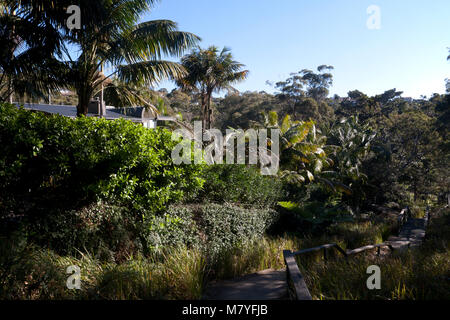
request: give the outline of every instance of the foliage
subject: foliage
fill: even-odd
[[[251,205],[255,207],[270,207],[282,197],[281,182],[277,177],[267,176],[262,176],[257,168],[244,165],[212,165],[205,168],[203,172],[202,178],[205,182],[203,188],[198,197],[198,201],[206,201],[220,203],[226,202],[229,203],[239,203],[245,205]]]
[[[278,214],[273,210],[269,209],[251,208],[247,209],[233,205],[224,203],[226,204],[208,204],[191,206],[187,209],[191,212],[197,226],[198,233],[203,242],[201,248],[207,252],[209,259],[214,260],[220,257],[220,254],[226,250],[245,245],[254,240],[260,238],[277,222]],[[189,212],[186,211],[186,207],[172,207],[168,213],[173,217],[188,216]]]
[[[288,202],[279,202],[279,205],[286,210],[293,216],[291,221],[297,221],[297,228],[306,230],[309,229],[314,232],[337,222],[352,221],[353,219],[351,212],[341,206],[327,206],[319,202],[310,202],[303,204]]]
[[[450,254],[448,246],[449,241],[448,212],[444,216],[436,218],[432,223],[427,233],[427,239],[420,248],[407,250],[390,255],[379,257],[369,254],[364,254],[346,259],[337,259],[325,263],[319,260],[314,263],[309,263],[302,258],[299,262],[300,269],[312,294],[315,299],[338,300],[445,300],[450,298],[449,268]],[[382,281],[381,290],[372,291],[367,289],[366,284],[367,277],[366,270],[369,265],[377,265],[381,267]]]
[[[326,137],[321,135],[317,129],[313,121],[303,122],[305,121],[292,121],[290,116],[286,115],[283,120],[279,124],[278,115],[275,111],[267,113],[263,113],[264,119],[264,126],[267,128],[280,130],[280,156],[282,172],[279,175],[289,183],[300,184],[314,181],[317,176],[319,176],[323,169],[332,165],[332,161],[327,157],[326,148]]]
[[[204,259],[199,251],[186,249],[181,247],[168,253],[163,262],[159,257],[154,256],[147,258],[138,255],[133,258],[129,257],[122,265],[112,262],[105,263],[100,261],[90,254],[82,254],[80,258],[69,256],[60,256],[49,250],[43,250],[33,246],[28,246],[20,248],[15,247],[14,251],[7,251],[17,260],[6,265],[4,251],[0,257],[0,273],[3,275],[0,280],[0,299],[7,300],[25,299],[30,300],[85,300],[89,299],[96,300],[167,299],[200,299],[203,288],[206,265]],[[72,265],[80,266],[81,273],[81,290],[69,290],[66,286],[67,275],[66,268]],[[10,242],[2,241],[3,245]]]
[[[51,207],[67,207],[101,199],[122,205],[136,211],[155,213],[164,209],[167,203],[194,196],[201,186],[200,167],[195,165],[175,166],[171,159],[171,151],[175,144],[171,139],[171,134],[163,129],[149,130],[125,120],[112,121],[90,118],[82,118],[73,120],[59,116],[52,116],[20,110],[14,106],[2,105],[0,109],[0,141],[3,147],[0,156],[0,169],[2,198],[18,200],[23,198],[33,206],[37,203],[51,203]],[[18,202],[13,207],[18,208]]]
[[[368,123],[362,124],[357,116],[353,116],[349,118],[344,118],[331,128],[328,141],[333,147],[332,158],[335,165],[333,169],[334,171],[326,181],[330,182],[332,189],[340,191],[343,195],[346,202],[359,210],[359,206],[364,202],[366,195],[366,191],[368,180],[363,163],[369,156],[376,134],[370,127]]]
[[[60,52],[61,48],[62,37],[46,16],[35,12],[22,12],[22,3],[15,1],[2,0],[0,6],[0,101],[8,101],[12,102],[14,94],[17,102],[19,95],[26,95],[38,98],[47,98],[48,93],[60,88],[58,81],[49,70],[56,66],[52,59],[52,54]]]
[[[141,237],[145,239],[145,242],[148,249],[153,252],[162,252],[170,248],[175,248],[181,246],[186,246],[190,248],[202,248],[200,238],[199,230],[195,220],[195,215],[193,211],[185,207],[170,207],[162,216],[151,216],[145,220],[141,229]]]
[[[154,0],[139,1],[135,0],[117,1],[83,1],[80,14],[84,18],[80,29],[75,28],[69,29],[65,22],[65,10],[56,10],[51,3],[40,6],[40,2],[31,0],[21,2],[17,15],[29,19],[28,14],[34,10],[40,11],[63,36],[62,51],[53,57],[52,66],[49,71],[58,79],[65,88],[75,89],[78,96],[78,102],[77,111],[78,115],[87,114],[89,101],[104,85],[115,86],[110,80],[113,76],[122,83],[131,85],[129,90],[123,91],[121,95],[127,95],[131,98],[137,98],[132,85],[149,85],[164,79],[173,79],[183,76],[185,71],[181,65],[175,62],[162,60],[162,55],[179,56],[198,42],[199,38],[191,33],[178,31],[176,23],[169,20],[155,20],[138,23],[141,15],[152,7]],[[69,45],[75,48],[80,53],[76,56],[71,55],[68,49]],[[103,74],[103,67],[113,67],[113,72],[108,75]],[[67,7],[63,3],[59,3],[59,8]]]
[[[359,222],[355,224],[342,224],[332,231],[333,236],[323,235],[314,238],[286,235],[275,237],[266,236],[233,248],[225,249],[220,255],[220,259],[207,261],[204,251],[194,248],[189,249],[182,246],[176,249],[167,248],[162,252],[145,258],[139,255],[129,256],[123,263],[111,262],[101,262],[95,255],[83,254],[78,258],[58,255],[51,251],[28,246],[23,242],[12,245],[10,238],[0,243],[4,245],[0,257],[0,272],[2,272],[0,291],[0,297],[4,299],[170,299],[199,299],[203,296],[206,282],[217,279],[228,279],[271,268],[278,270],[284,267],[282,251],[286,249],[297,250],[332,242],[338,243],[345,248],[355,248],[364,239],[372,241],[372,237],[381,238],[381,235],[371,230],[382,230],[375,223]],[[70,265],[79,265],[82,269],[82,290],[68,290],[65,286],[67,276],[64,270]],[[320,257],[313,256],[302,256],[302,262],[311,262],[314,267],[307,269],[304,273],[308,279],[322,263]],[[318,287],[319,281],[309,286],[314,290]],[[28,274],[34,274],[33,278],[26,278]],[[341,278],[332,278],[334,282]],[[440,241],[441,237],[437,236],[436,240]],[[317,296],[321,294],[328,295],[321,291]],[[9,260],[8,264],[3,263]],[[367,237],[368,232],[371,236]]]
[[[445,166],[441,166],[441,161],[447,157],[445,153],[441,155],[440,146],[442,139],[435,126],[435,120],[420,111],[415,110],[399,114],[392,114],[382,122],[382,128],[376,142],[384,148],[388,158],[376,157],[367,164],[372,168],[368,179],[374,184],[379,185],[386,194],[391,196],[394,201],[401,201],[409,198],[410,193],[413,197],[413,201],[420,200],[418,198],[434,192],[439,178],[445,176]],[[447,184],[444,179],[443,185]]]
[[[187,75],[177,81],[178,85],[186,91],[196,91],[200,96],[200,103],[202,108],[203,124],[204,129],[211,129],[212,116],[211,101],[213,92],[219,92],[223,90],[233,91],[231,84],[244,80],[248,74],[248,70],[242,70],[244,65],[234,60],[229,48],[225,48],[221,51],[216,47],[212,46],[204,50],[198,48],[191,53],[183,57],[181,62],[187,71]]]
[[[316,73],[311,70],[306,69],[302,70],[297,73],[291,73],[290,77],[284,81],[278,82],[274,86],[281,91],[277,96],[281,100],[287,101],[292,109],[292,115],[294,119],[298,119],[298,114],[300,114],[300,118],[306,120],[314,119],[319,121],[322,117],[320,111],[325,111],[324,114],[330,113],[327,104],[323,103],[323,100],[328,96],[329,90],[333,82],[333,78],[332,74],[324,71],[335,69],[331,66],[322,65],[317,68],[318,73]]]

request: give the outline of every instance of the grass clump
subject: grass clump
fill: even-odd
[[[337,259],[325,263],[321,261],[312,264],[300,257],[299,266],[314,299],[351,300],[371,300],[375,299],[392,300],[437,300],[450,299],[450,249],[448,245],[450,241],[450,212],[448,211],[433,220],[428,230],[427,239],[420,248],[396,252],[392,255],[378,257],[372,254],[368,253],[346,259]],[[365,272],[370,265],[378,265],[381,270],[381,290],[368,290],[366,284],[369,275]]]

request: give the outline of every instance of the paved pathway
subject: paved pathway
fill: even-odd
[[[410,247],[415,247],[419,246],[422,242],[425,236],[426,223],[426,219],[417,219],[411,218],[404,224],[398,237],[393,236],[389,237],[388,242],[390,242],[394,249],[402,249]]]
[[[209,284],[204,295],[203,299],[208,300],[284,300],[288,299],[286,275],[285,270],[277,270],[269,269],[235,279],[217,282],[213,282]],[[403,226],[399,235],[390,237],[387,241],[396,249],[404,249],[419,246],[425,237],[426,219],[416,219],[410,218]]]
[[[268,269],[257,273],[244,276],[236,279],[211,283],[208,287],[203,299],[210,300],[283,300],[287,299],[287,283],[285,270],[278,270]]]

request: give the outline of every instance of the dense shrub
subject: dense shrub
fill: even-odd
[[[27,111],[8,104],[0,104],[0,208],[0,231],[3,235],[22,224],[30,240],[64,255],[79,250],[87,250],[103,256],[108,260],[123,259],[125,254],[144,248],[153,225],[161,225],[162,214],[169,204],[195,196],[203,182],[200,177],[201,167],[196,165],[174,165],[171,158],[171,151],[176,142],[172,141],[170,132],[162,129],[150,130],[126,120],[108,121],[103,119],[89,118],[70,119],[65,117]]]
[[[214,165],[212,166],[207,166],[204,171],[202,176],[205,181],[203,190],[199,196],[199,200],[220,203],[225,202],[247,204],[260,207],[267,206],[271,206],[282,197],[282,186],[281,182],[277,177],[261,175],[259,169],[255,167],[249,167],[245,165]]]
[[[328,206],[322,203],[318,202],[295,203],[293,202],[279,202],[279,204],[282,209],[282,226],[292,232],[300,231],[323,232],[323,229],[335,223],[344,222],[353,220],[351,212],[341,205],[333,206]]]
[[[171,133],[162,129],[150,130],[125,120],[110,121],[85,117],[74,120],[60,116],[29,112],[4,103],[0,108],[0,190],[10,195],[31,197],[35,200],[44,198],[48,199],[58,195],[60,200],[69,200],[73,202],[102,199],[128,206],[138,210],[159,211],[168,203],[196,193],[202,182],[198,177],[199,167],[195,165],[175,166],[171,158],[171,151],[175,143],[171,139]]]
[[[147,247],[150,250],[158,252],[165,249],[179,246],[198,247],[201,245],[199,235],[199,229],[195,222],[194,212],[186,207],[177,207],[176,209],[171,208],[162,216],[155,216],[146,220],[142,226],[141,233]]]
[[[139,228],[142,223],[142,218],[135,212],[127,208],[106,203],[98,202],[84,207],[75,209],[45,208],[43,213],[39,208],[33,211],[34,217],[24,223],[24,229],[29,239],[34,243],[53,250],[60,254],[70,254],[78,257],[80,251],[89,252],[103,261],[121,261],[128,255],[142,250],[142,244],[139,238]]]
[[[278,215],[276,211],[269,209],[254,208],[248,209],[229,204],[206,204],[186,207],[173,207],[169,209],[168,215],[174,218],[188,217],[194,221],[195,226],[191,223],[184,221],[183,228],[179,228],[180,232],[186,231],[183,235],[177,234],[180,239],[183,237],[186,242],[186,236],[192,241],[193,237],[192,228],[197,229],[197,244],[207,251],[210,258],[212,259],[226,250],[233,248],[260,238],[275,224],[278,219]]]

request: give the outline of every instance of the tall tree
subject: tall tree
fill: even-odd
[[[248,77],[249,70],[243,70],[244,65],[234,60],[229,48],[224,47],[220,52],[216,46],[212,46],[207,49],[196,48],[192,53],[182,58],[182,65],[187,69],[187,75],[176,83],[186,91],[197,92],[200,96],[200,102],[202,109],[203,121],[203,128],[206,130],[211,128],[212,116],[211,102],[213,93],[225,90],[232,92],[236,90],[230,85],[244,80]]]
[[[24,11],[17,1],[0,1],[0,100],[8,100],[12,103],[13,95],[26,95],[41,98],[48,96],[48,90],[54,90],[59,86],[59,82],[54,78],[49,70],[54,66],[54,61],[52,55],[60,51],[61,48],[62,38],[50,19],[43,14],[38,12]]]
[[[312,70],[304,69],[296,73],[291,73],[289,78],[284,81],[278,82],[274,85],[280,92],[277,96],[282,100],[288,101],[292,109],[292,115],[294,119],[296,119],[299,108],[304,118],[316,118],[320,116],[319,109],[326,109],[323,105],[319,106],[329,94],[329,89],[333,82],[333,75],[327,71],[334,69],[332,66],[322,65],[317,68],[317,73],[313,72]]]
[[[180,56],[188,49],[192,47],[198,42],[199,38],[191,33],[177,31],[177,24],[169,20],[157,20],[137,23],[143,13],[151,9],[156,0],[107,0],[91,1],[81,0],[70,3],[79,5],[81,12],[81,29],[70,28],[63,21],[69,17],[66,11],[70,1],[64,0],[56,4],[52,1],[36,0],[26,0],[21,3],[21,11],[26,12],[37,10],[42,3],[46,14],[54,19],[54,23],[61,27],[60,31],[64,38],[65,50],[63,55],[58,61],[63,60],[58,66],[56,73],[66,86],[76,91],[78,98],[77,115],[87,114],[89,101],[111,77],[121,82],[132,86],[152,85],[163,79],[175,79],[181,77],[185,74],[184,68],[178,63],[162,60],[162,56]],[[102,74],[103,67],[111,70],[110,74]],[[72,50],[67,50],[70,45]],[[130,90],[125,93],[134,91]]]
[[[281,92],[277,96],[282,100],[287,101],[290,105],[292,109],[292,115],[295,120],[297,116],[297,108],[304,97],[305,93],[304,89],[305,81],[302,75],[298,73],[291,73],[289,78],[284,81],[276,82],[275,87]]]
[[[332,66],[322,65],[317,68],[317,73],[307,69],[300,71],[302,77],[306,84],[307,95],[311,97],[317,101],[321,101],[327,97],[329,93],[329,89],[333,83],[333,75],[329,72],[335,68]]]
[[[441,158],[439,147],[442,141],[442,139],[436,130],[435,121],[420,111],[410,111],[398,115],[392,114],[385,122],[384,127],[388,128],[387,132],[383,132],[382,138],[390,148],[391,160],[389,168],[390,178],[394,180],[387,183],[399,184],[406,186],[406,190],[413,194],[415,201],[420,197],[433,192],[433,184],[436,179],[437,172],[435,167],[437,159]]]

